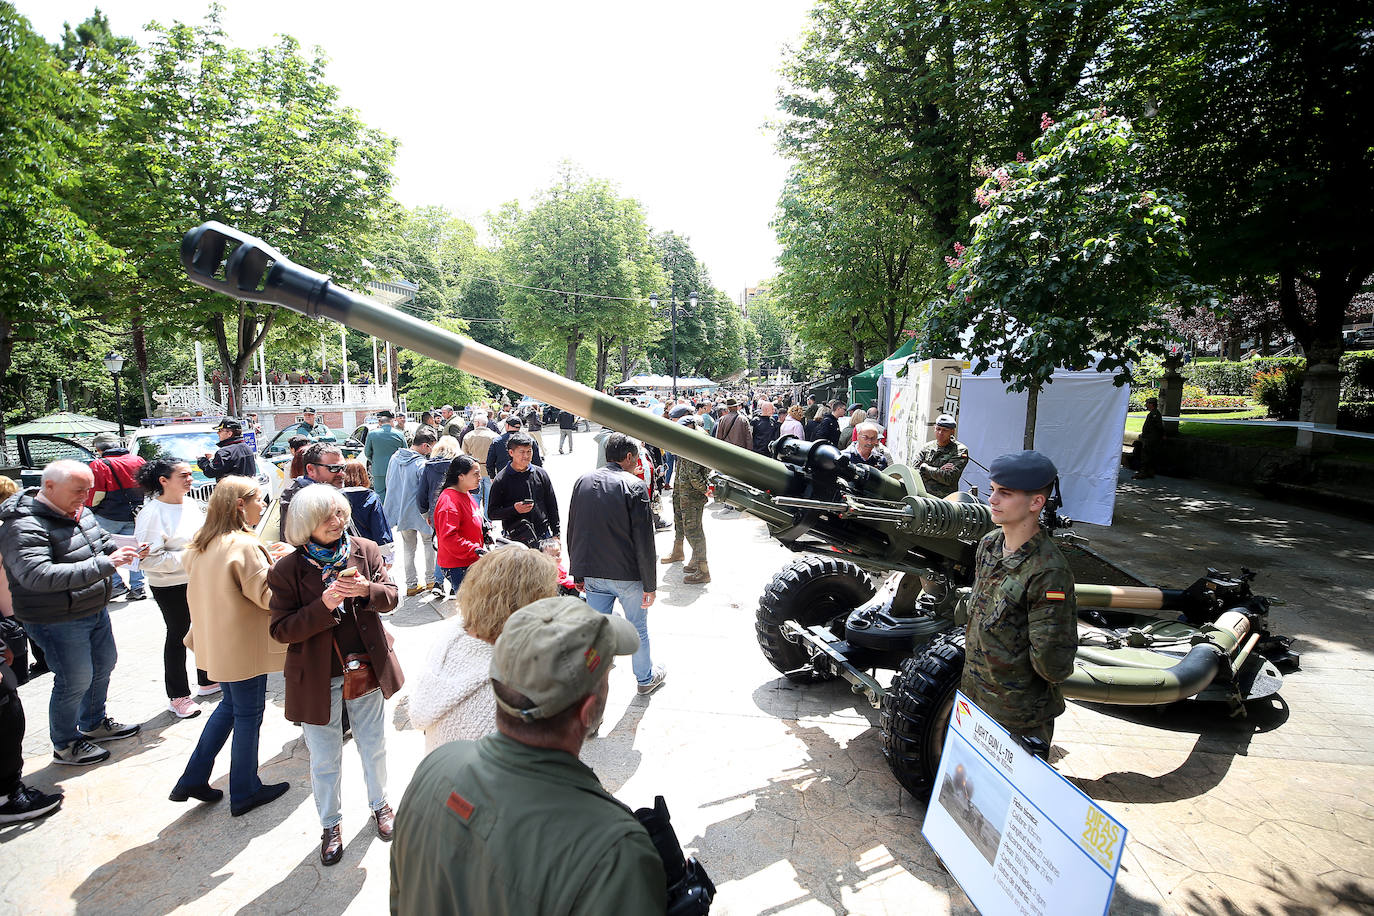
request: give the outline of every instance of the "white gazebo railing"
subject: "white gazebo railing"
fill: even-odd
[[[165,392],[154,392],[153,396],[158,405],[159,411],[165,415],[199,414],[218,416],[225,412],[225,405],[207,394],[203,394],[194,386],[172,386],[168,385]]]
[[[337,408],[371,409],[391,406],[392,399],[389,387],[385,385],[323,384],[288,385],[268,385],[264,387],[246,383],[242,391],[245,411],[278,411],[299,410],[308,406],[324,409]],[[173,414],[202,412],[208,415],[222,415],[226,409],[224,404],[207,395],[202,397],[195,386],[168,386],[165,393],[157,393],[155,397],[164,413]]]
[[[309,384],[305,385],[267,385],[265,391],[258,387],[245,387],[243,391],[246,410],[298,409],[309,406],[325,409],[332,407],[368,408],[389,406],[392,400],[389,387],[384,385],[326,384]]]

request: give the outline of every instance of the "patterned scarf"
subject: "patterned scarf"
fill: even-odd
[[[346,532],[335,545],[320,545],[312,539],[305,543],[305,555],[309,561],[321,569],[326,589],[333,584],[344,567],[351,553],[351,541]]]

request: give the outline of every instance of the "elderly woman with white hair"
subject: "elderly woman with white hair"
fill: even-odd
[[[401,688],[404,678],[379,614],[393,610],[398,602],[398,588],[390,579],[379,548],[372,540],[347,534],[351,507],[342,493],[333,487],[318,485],[304,488],[293,500],[286,527],[286,540],[300,549],[275,564],[269,577],[272,637],[289,645],[285,669],[285,712],[288,720],[301,722],[310,756],[312,788],[322,827],[321,860],[326,866],[338,863],[343,853],[340,801],[342,751],[341,716],[345,702],[362,765],[371,809],[378,834],[385,842],[391,839],[394,816],[386,797],[386,758],[384,728],[384,700]]]

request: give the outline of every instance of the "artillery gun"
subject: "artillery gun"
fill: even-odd
[[[292,263],[260,240],[211,221],[187,233],[180,253],[193,282],[240,299],[280,305],[312,317],[333,320],[634,436],[713,469],[717,497],[761,519],[776,539],[801,555],[768,584],[757,611],[756,636],[766,659],[789,679],[806,683],[841,677],[879,708],[884,752],[897,779],[914,795],[928,794],[963,665],[963,612],[971,584],[977,541],[993,527],[989,508],[971,493],[932,498],[910,467],[878,469],[852,463],[831,444],[783,437],[773,444],[770,457],[739,449],[334,285],[327,277]],[[1277,694],[1283,680],[1277,665],[1297,667],[1286,638],[1268,634],[1268,601],[1250,590],[1252,572],[1230,577],[1209,569],[1207,575],[1183,590],[1078,584],[1080,641],[1075,671],[1063,688],[1066,698],[1113,705],[1160,705],[1190,698],[1225,700],[1240,714],[1244,701]],[[1044,520],[1051,529],[1067,524],[1051,509]],[[882,670],[896,671],[886,687],[876,677]]]

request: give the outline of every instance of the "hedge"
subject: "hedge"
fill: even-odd
[[[1250,394],[1255,376],[1260,372],[1291,366],[1306,369],[1305,357],[1257,357],[1246,361],[1195,361],[1182,367],[1180,371],[1186,383],[1199,386],[1210,395],[1237,396]],[[1357,402],[1374,401],[1374,350],[1345,352],[1338,361],[1342,375],[1340,397],[1342,401]],[[1138,389],[1157,389],[1163,369],[1152,369],[1136,379]]]

